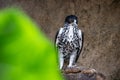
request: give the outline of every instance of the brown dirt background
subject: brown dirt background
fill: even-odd
[[[39,25],[42,30],[51,41],[54,41],[54,37],[57,30],[63,25],[64,21],[64,20],[67,15],[74,14],[77,16],[78,16],[79,22],[79,27],[84,33],[84,44],[82,52],[80,57],[78,61],[78,65],[81,66],[83,66],[89,68],[94,68],[98,71],[101,72],[107,76],[107,80],[120,80],[120,0],[0,0],[0,9],[7,7],[15,6],[20,7]]]

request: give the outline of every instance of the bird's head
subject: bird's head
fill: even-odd
[[[77,16],[74,15],[70,15],[65,18],[65,23],[72,24],[70,23],[78,24],[78,21]]]

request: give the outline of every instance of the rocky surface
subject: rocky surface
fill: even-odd
[[[74,14],[77,16],[78,16],[79,22],[79,27],[84,33],[84,44],[82,52],[77,64],[80,66],[83,66],[89,68],[93,68],[100,72],[101,72],[106,76],[106,80],[120,80],[120,0],[0,0],[0,9],[7,7],[14,6],[20,7],[35,21],[51,40],[54,41],[54,38],[55,34],[59,28],[63,25],[64,21],[64,20],[67,15]]]

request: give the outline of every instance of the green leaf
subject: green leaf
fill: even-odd
[[[29,17],[25,15],[25,13],[18,9],[10,8],[11,9],[7,9],[0,11],[0,80],[63,80],[58,67],[58,56],[54,49],[54,47],[52,43],[48,40],[37,26]]]

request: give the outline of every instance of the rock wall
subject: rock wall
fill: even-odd
[[[52,41],[54,41],[54,37],[57,30],[62,26],[64,22],[65,16],[72,14],[75,14],[77,17],[78,15],[79,23],[79,27],[84,33],[84,46],[80,57],[78,63],[79,66],[83,66],[89,68],[93,68],[100,72],[104,73],[107,77],[107,80],[120,80],[120,0],[0,0],[0,9],[5,8],[5,7],[16,6],[22,8],[40,27]]]

